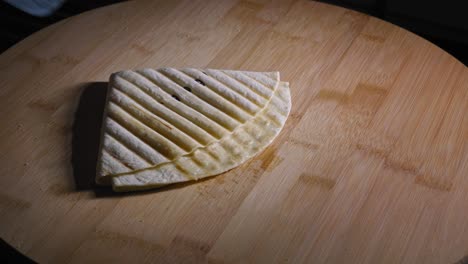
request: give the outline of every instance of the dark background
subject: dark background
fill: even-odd
[[[10,5],[0,0],[0,29],[2,33],[0,43],[0,53],[7,49],[31,34],[49,25],[66,18],[92,9],[124,1],[124,0],[67,0],[64,5],[51,16],[42,18],[33,16],[21,11]]]
[[[451,54],[463,63],[468,66],[468,1],[464,0],[353,0],[320,0],[323,2],[341,6],[352,9],[375,16],[400,26],[423,37],[437,45]],[[69,0],[57,11],[51,17],[41,18],[34,17],[16,9],[0,0],[0,27],[2,33],[0,43],[0,53],[31,34],[51,24],[68,17],[89,10],[125,0]]]
[[[323,2],[332,4],[363,12],[390,22],[419,35],[437,45],[451,54],[467,66],[468,64],[468,1],[464,0],[360,0],[320,0]]]
[[[468,66],[468,5],[466,0],[446,0],[442,1],[426,0],[321,0],[323,2],[341,6],[372,15],[400,26],[423,37],[437,45],[451,54],[463,63]],[[63,19],[92,9],[119,2],[125,0],[69,0],[57,11],[49,17],[40,18],[29,15],[5,3],[0,0],[0,28],[1,32],[0,53],[4,51],[29,35],[47,26]],[[0,263],[31,263],[28,259],[18,253],[5,242],[0,239]]]

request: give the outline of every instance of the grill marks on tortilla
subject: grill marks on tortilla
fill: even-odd
[[[265,107],[273,94],[279,76],[255,73],[251,74],[232,71],[184,69],[180,70],[167,68],[158,70],[125,71],[112,75],[106,112],[102,142],[101,161],[101,176],[121,174],[140,170],[173,160],[216,142],[250,120]],[[203,158],[216,161],[216,155],[208,151]],[[190,162],[202,166],[204,161],[199,160]]]
[[[201,145],[195,140],[187,134],[184,133],[177,129],[172,129],[172,126],[162,119],[152,113],[118,90],[113,90],[110,95],[110,102],[117,104],[123,110],[134,118],[154,131],[159,134],[163,136],[185,151],[189,151]]]
[[[162,74],[161,72],[148,69],[139,72],[142,76],[148,79],[152,84],[171,96],[176,94],[180,99],[180,103],[190,108],[202,118],[207,120],[207,122],[214,124],[223,129],[230,131],[240,123],[225,113],[221,111],[209,103],[204,102],[199,96],[199,90],[201,90],[182,82],[182,85],[176,82],[171,75],[166,73]],[[182,86],[188,86],[192,88],[192,92],[186,91]],[[222,129],[221,132],[225,132]]]
[[[163,94],[158,94],[156,89],[152,89],[146,86],[141,86],[123,78],[116,75],[113,88],[120,91],[140,105],[171,124],[178,129],[191,136],[201,144],[207,144],[221,136],[222,129],[214,125],[205,118],[183,105],[178,105],[169,98]]]
[[[223,72],[232,78],[234,78],[243,85],[250,88],[252,91],[259,95],[268,100],[268,99],[272,97],[273,93],[273,90],[268,87],[265,86],[265,85],[254,78],[251,77],[242,72],[230,71]]]
[[[249,115],[244,118],[243,123],[252,116],[256,114],[261,108],[253,103],[245,97],[240,94],[212,77],[204,74],[200,71],[196,69],[184,69],[182,72],[191,77],[196,78],[195,81],[199,84],[203,83],[203,86],[207,87],[212,91],[227,101],[226,103],[234,105],[236,107],[235,111],[239,113],[240,112],[244,115]],[[198,79],[201,82],[197,82]]]
[[[120,160],[127,168],[133,169],[151,166],[151,163],[139,154],[126,147],[124,143],[121,142],[112,136],[107,133],[104,143],[104,149],[112,155],[116,159]]]
[[[170,162],[163,163],[155,167],[134,173],[125,174],[112,178],[115,190],[144,189],[165,184],[170,181],[177,182],[203,178],[220,173],[237,166],[266,147],[274,138],[279,133],[285,122],[289,113],[291,105],[288,85],[283,83],[265,108],[256,116],[231,134],[220,140],[198,149],[193,152],[180,157]],[[149,175],[170,175],[167,177],[152,177]],[[268,125],[268,129],[264,128]]]
[[[268,100],[267,97],[260,94],[256,91],[249,87],[245,85],[241,82],[232,77],[225,72],[224,71],[220,71],[208,70],[209,76],[216,80],[220,83],[225,87],[227,87],[234,92],[235,92],[249,101],[259,107],[264,107]]]
[[[239,123],[243,123],[250,118],[249,116],[234,104],[231,103],[221,96],[206,86],[200,84],[191,77],[176,69],[169,68],[167,69],[161,69],[159,72],[164,75],[179,87],[188,86],[192,88],[192,92],[188,95],[193,95],[191,99],[197,102],[196,106],[203,105],[211,106],[213,112],[205,112],[204,115],[212,115],[211,118],[219,123],[224,127],[230,131],[232,131]]]
[[[112,119],[117,122],[143,141],[156,150],[162,155],[166,158],[170,160],[185,153],[184,150],[179,146],[169,139],[155,131],[141,120],[135,117],[116,104],[111,101],[108,105],[108,116]]]
[[[168,161],[166,158],[145,142],[141,139],[136,136],[128,130],[115,121],[110,118],[106,120],[106,130],[105,137],[109,136],[112,137],[122,145],[126,147],[130,151],[136,155],[140,156],[144,161],[146,161],[150,164],[155,164],[163,162]],[[107,144],[105,139],[103,144]]]

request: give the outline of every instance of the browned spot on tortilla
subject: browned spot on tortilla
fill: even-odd
[[[306,184],[317,186],[324,189],[329,190],[333,189],[336,184],[335,180],[315,175],[303,174],[299,177],[300,181]]]
[[[173,128],[164,122],[160,122],[161,124],[171,130]]]
[[[427,175],[418,175],[415,179],[415,184],[418,184],[434,190],[443,191],[447,192],[451,190],[453,186],[454,185],[450,182]]]
[[[58,105],[56,105],[50,102],[40,99],[36,100],[35,100],[28,103],[27,106],[32,109],[36,109],[48,112],[54,112],[58,109]]]

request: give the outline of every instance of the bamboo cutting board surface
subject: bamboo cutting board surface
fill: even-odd
[[[321,3],[305,1],[187,1],[132,1],[92,11],[63,21],[33,35],[0,55],[1,167],[0,216],[0,237],[29,257],[42,263],[118,263],[122,262],[195,263],[454,263],[468,254],[468,69],[442,50],[419,37],[393,25],[359,13]],[[293,103],[292,112],[281,135],[264,153],[240,167],[218,177],[192,184],[177,185],[160,190],[130,194],[113,194],[109,189],[92,187],[100,123],[107,79],[111,73],[119,70],[161,66],[235,69],[259,71],[280,71],[282,80],[290,81]]]

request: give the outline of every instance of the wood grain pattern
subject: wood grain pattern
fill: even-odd
[[[187,1],[132,1],[96,10],[68,19],[37,33],[0,55],[1,146],[0,236],[22,253],[42,263],[154,262],[167,263],[271,263],[454,263],[468,254],[468,69],[442,50],[409,32],[366,15],[320,3],[300,0]],[[192,184],[177,185],[156,191],[119,195],[91,186],[105,83],[110,73],[118,70],[162,66],[181,67],[202,67],[266,71],[280,70],[283,80],[290,80],[293,103],[292,113],[278,139],[261,155],[238,168],[217,177]]]

